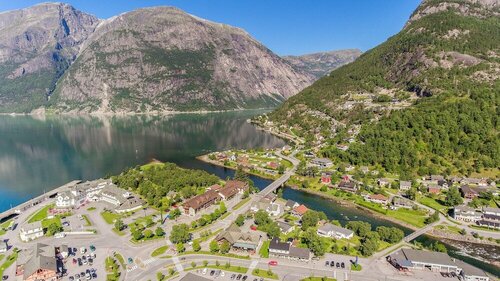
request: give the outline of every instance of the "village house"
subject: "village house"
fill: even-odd
[[[306,261],[306,262],[310,261],[311,257],[311,253],[309,249],[295,247],[289,242],[280,242],[278,238],[273,238],[270,243],[269,248],[269,256],[274,257],[285,258],[293,260]]]
[[[379,180],[378,178],[378,183],[379,187],[385,187],[390,186],[390,180],[386,178],[380,178]]]
[[[55,204],[56,208],[61,209],[66,209],[77,208],[81,206],[81,205],[85,203],[86,195],[81,192],[78,190],[66,190],[68,191],[64,191],[57,194],[55,200]]]
[[[249,185],[248,187],[248,183],[242,181],[234,180],[228,180],[223,188],[219,189],[219,193],[220,197],[224,200],[229,200],[233,198],[238,194],[242,195],[245,191],[248,191]]]
[[[489,277],[481,270],[458,260],[453,259],[445,253],[435,252],[402,248],[388,256],[387,259],[395,268],[402,270],[430,270],[436,272],[453,272],[461,277],[461,280],[474,281],[489,281]]]
[[[233,249],[239,251],[246,251],[255,252],[257,249],[260,242],[260,235],[253,232],[242,232],[240,228],[236,225],[232,224],[225,230],[221,232],[216,236],[215,240],[220,244],[226,241],[230,244]]]
[[[483,207],[481,219],[477,221],[477,224],[481,226],[496,229],[500,229],[500,208],[484,207]]]
[[[479,192],[475,189],[469,186],[469,185],[465,185],[460,187],[460,191],[463,198],[471,200],[478,197],[479,196]]]
[[[334,225],[330,223],[326,223],[318,228],[317,233],[320,236],[333,238],[338,239],[348,239],[352,238],[354,233],[350,230],[339,226]]]
[[[396,197],[393,197],[392,203],[395,209],[396,208],[403,208],[412,209],[415,205],[412,201],[408,199],[395,196]]]
[[[302,217],[309,209],[304,205],[300,205],[296,207],[292,210],[292,214],[296,215],[294,216]]]
[[[287,234],[294,230],[294,225],[292,225],[288,223],[281,221],[277,221],[278,227],[279,227],[281,232],[285,234]]]
[[[37,243],[31,248],[21,251],[18,256],[16,268],[16,276],[22,276],[22,280],[27,281],[37,281],[41,280],[48,281],[53,281],[58,280],[57,260],[55,254],[55,249],[53,246],[49,246],[45,244]]]
[[[264,198],[260,200],[251,204],[250,210],[253,212],[256,212],[260,210],[264,210],[265,211],[271,216],[276,216],[274,217],[280,216],[283,210],[282,211],[281,205],[270,201],[269,199]]]
[[[436,184],[432,184],[428,186],[427,185],[427,189],[428,193],[435,194],[439,194],[441,192],[441,188]]]
[[[287,200],[285,205],[285,209],[289,211],[290,210],[294,209],[294,208],[299,206],[299,204],[298,203],[294,201],[289,199],[290,200]]]
[[[377,203],[384,205],[387,205],[389,199],[385,196],[381,194],[369,194],[366,198],[366,200],[370,202]]]
[[[411,189],[411,181],[400,181],[399,188],[402,191],[406,191],[410,189]]]
[[[344,175],[341,181],[338,183],[337,188],[345,191],[353,193],[357,192],[358,188],[358,187],[357,183],[353,181],[346,175]]]
[[[184,213],[190,216],[194,216],[200,211],[207,208],[221,200],[221,197],[217,191],[218,190],[209,190],[204,193],[193,197],[187,200],[183,203]]]
[[[321,183],[327,185],[331,184],[331,178],[332,174],[329,172],[323,172],[321,175]]]
[[[454,219],[470,223],[475,223],[481,219],[481,213],[472,208],[465,205],[462,205],[454,207],[453,212],[453,217]]]
[[[473,185],[485,187],[488,186],[488,182],[487,179],[481,178],[483,179],[475,178],[463,178],[460,182],[461,185]]]
[[[327,168],[332,166],[333,164],[333,163],[330,159],[324,158],[313,158],[310,162],[311,164],[320,168]]]
[[[28,223],[24,225],[20,228],[20,238],[23,242],[27,242],[38,238],[43,236],[44,234],[43,228],[41,222],[37,221],[32,223]]]

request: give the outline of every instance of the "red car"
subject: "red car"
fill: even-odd
[[[269,261],[269,263],[268,264],[272,266],[274,266],[278,265],[278,262],[276,261]]]

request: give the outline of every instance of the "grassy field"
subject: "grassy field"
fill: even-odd
[[[28,223],[31,223],[44,220],[48,215],[48,210],[54,206],[52,205],[48,205],[35,212],[32,216],[31,214],[29,221],[28,219]]]
[[[255,269],[252,271],[252,275],[259,277],[270,279],[279,280],[279,276],[275,273],[271,271],[259,269]]]
[[[97,210],[96,209],[96,207],[90,207],[86,210],[91,211]]]
[[[115,220],[121,217],[119,214],[112,213],[108,211],[103,211],[105,212],[101,212],[101,215],[105,222],[109,224],[113,224]]]
[[[153,257],[159,256],[163,254],[168,250],[169,246],[165,245],[166,246],[162,246],[154,250],[151,254],[152,258]]]
[[[351,270],[354,271],[361,271],[362,267],[360,264],[354,265],[355,264],[351,264]]]
[[[261,248],[259,249],[259,253],[260,257],[264,258],[268,258],[269,256],[269,248],[270,242],[271,241],[267,240],[263,242]]]
[[[402,208],[400,208],[396,210],[388,210],[386,214],[387,215],[394,218],[412,225],[415,226],[419,227],[423,227],[425,224],[425,220],[427,216],[427,212],[421,210],[417,210]]]
[[[60,218],[56,216],[56,217],[49,219],[43,219],[41,223],[43,228],[47,228],[49,225],[54,224],[59,225],[57,226],[62,226],[61,220]]]
[[[439,203],[436,199],[424,196],[420,196],[422,197],[417,198],[417,202],[443,213],[446,213],[447,211],[447,207]]]
[[[117,252],[114,256],[116,259],[120,264],[124,269],[126,266],[125,261],[122,255],[118,253]]]
[[[6,221],[1,224],[0,225],[0,235],[4,235],[7,231],[8,227],[13,223],[13,219],[11,219]]]

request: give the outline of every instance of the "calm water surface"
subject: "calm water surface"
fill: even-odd
[[[0,211],[5,210],[37,195],[75,179],[87,180],[118,173],[125,168],[146,163],[154,158],[164,161],[174,162],[185,167],[201,167],[195,157],[208,152],[233,148],[275,147],[284,145],[285,141],[256,129],[245,120],[263,111],[243,111],[237,112],[210,114],[185,114],[169,116],[94,117],[87,116],[79,117],[55,116],[40,118],[28,116],[0,116]]]
[[[77,117],[55,116],[43,118],[36,118],[29,116],[0,116],[0,211],[7,209],[37,195],[75,179],[87,180],[118,173],[125,168],[146,163],[154,158],[163,161],[173,162],[183,167],[203,169],[222,178],[233,177],[234,171],[201,162],[194,157],[212,151],[218,151],[232,148],[279,147],[285,144],[283,140],[263,132],[248,124],[245,120],[263,111],[243,111],[241,112],[163,116],[97,117]],[[343,224],[350,220],[361,220],[370,222],[374,226],[397,226],[409,234],[410,230],[356,208],[341,205],[321,197],[288,188],[283,193],[284,199],[292,199],[313,209],[325,212],[329,219],[337,219]],[[496,275],[500,275],[499,268],[470,256],[485,257],[490,260],[499,259],[500,247],[483,246],[466,243],[453,246],[448,245],[450,255],[468,262]],[[255,185],[261,189],[268,185],[271,181],[252,176]],[[430,243],[435,241],[428,237],[420,237],[419,242]]]

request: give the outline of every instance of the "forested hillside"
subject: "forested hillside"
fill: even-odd
[[[498,135],[498,102],[500,98],[500,22],[498,1],[469,1],[465,0],[443,1],[423,1],[402,31],[375,48],[365,53],[353,63],[334,71],[293,97],[281,107],[270,115],[271,120],[285,128],[291,126],[294,132],[313,141],[320,136],[326,139],[327,146],[322,150],[324,155],[349,161],[356,164],[382,165],[387,171],[424,174],[438,172],[467,174],[483,168],[495,168],[500,166],[500,141]],[[343,132],[357,124],[363,125],[354,143],[350,144],[348,151],[341,151],[335,146],[346,141],[337,137],[336,132]]]

